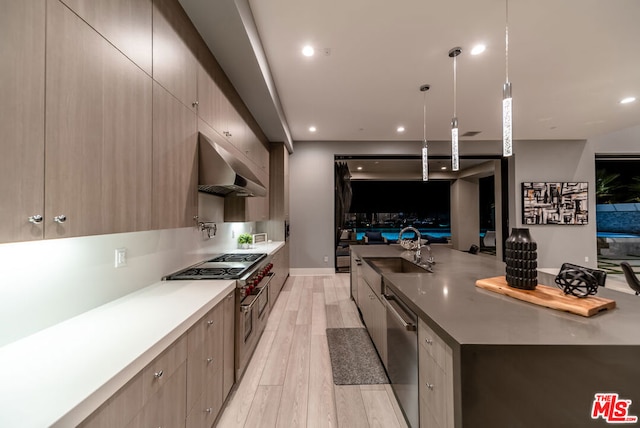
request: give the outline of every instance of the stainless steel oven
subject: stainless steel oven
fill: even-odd
[[[242,293],[240,288],[238,288],[237,300],[239,304],[238,310],[236,311],[237,321],[236,325],[238,330],[236,337],[236,376],[238,380],[244,372],[262,334],[265,328],[270,311],[269,290],[269,285],[274,273],[266,272],[262,277],[258,285],[256,285],[250,293],[242,297]]]
[[[236,279],[235,316],[235,356],[236,380],[242,376],[265,327],[270,310],[269,291],[268,287],[273,275],[272,270],[271,256],[264,253],[230,253],[217,256],[211,259],[186,268],[167,276],[164,280],[179,280]]]

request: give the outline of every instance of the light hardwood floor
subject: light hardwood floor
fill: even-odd
[[[334,385],[326,336],[326,328],[363,326],[354,303],[349,296],[349,274],[337,274],[332,276],[289,277],[278,299],[273,307],[264,333],[243,377],[235,387],[216,426],[221,428],[234,427],[283,427],[287,428],[310,427],[347,427],[351,428],[384,427],[407,427],[390,385]]]

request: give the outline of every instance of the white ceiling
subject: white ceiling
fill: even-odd
[[[425,83],[432,85],[427,97],[427,139],[447,141],[453,109],[453,61],[447,54],[452,47],[461,46],[462,54],[458,57],[457,110],[461,134],[470,131],[481,131],[476,137],[466,137],[461,140],[501,140],[501,109],[502,87],[505,80],[505,0],[215,0],[180,0],[254,115],[272,141],[284,141],[289,128],[293,141],[422,140],[423,95],[418,88]],[[640,5],[640,0],[509,0],[509,77],[513,87],[514,139],[581,139],[640,124]],[[233,16],[221,16],[211,3],[234,5]],[[469,55],[470,48],[481,41],[488,49],[480,56]],[[301,56],[301,48],[309,43],[318,51],[313,58]],[[618,100],[635,95],[639,100],[622,106]],[[407,127],[403,135],[395,132],[398,125]],[[307,130],[311,124],[319,128],[315,134]],[[221,30],[214,22],[225,22]],[[261,95],[260,103],[250,100]]]

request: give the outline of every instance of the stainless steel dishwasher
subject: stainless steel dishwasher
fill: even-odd
[[[410,426],[414,428],[419,428],[418,361],[417,316],[387,287],[384,295],[387,306],[387,345],[388,359],[387,370],[392,387],[402,409]]]

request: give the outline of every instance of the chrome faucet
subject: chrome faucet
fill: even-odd
[[[421,250],[422,246],[428,251],[428,257],[425,262],[431,267],[435,262],[432,254],[430,245],[428,244],[423,246],[421,240],[421,233],[415,228],[410,226],[402,229],[399,233],[398,242],[406,249],[414,251],[414,263],[421,265],[423,264]],[[403,233],[407,231],[411,231],[416,234],[417,240],[415,244],[413,243],[409,245],[404,243],[410,242],[408,241],[403,241],[402,238]]]

